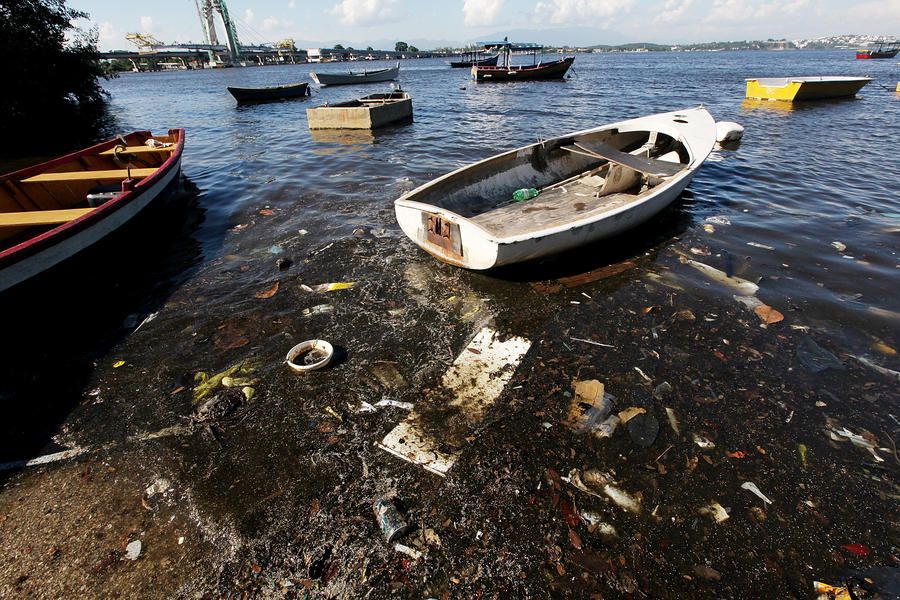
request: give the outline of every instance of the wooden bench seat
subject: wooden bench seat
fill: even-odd
[[[171,152],[175,150],[177,146],[175,144],[165,147],[156,147],[144,145],[138,146],[130,146],[118,152],[118,154],[134,154],[158,152]],[[111,148],[111,149],[101,152],[100,155],[115,155],[115,148]]]
[[[93,208],[78,208],[76,209],[44,210],[30,211],[20,211],[0,213],[0,227],[17,227],[47,225],[55,225],[68,222],[76,219],[94,210]]]
[[[128,170],[124,169],[110,170],[86,171],[65,172],[43,173],[21,180],[21,183],[38,183],[92,181],[104,181],[125,180],[128,176]],[[157,171],[157,168],[132,168],[130,172],[133,179],[138,179],[150,176]]]
[[[686,167],[686,165],[667,161],[638,156],[620,151],[606,144],[596,142],[589,144],[576,143],[569,145],[560,146],[561,149],[578,154],[606,160],[626,166],[640,173],[657,177],[667,177],[677,174]]]

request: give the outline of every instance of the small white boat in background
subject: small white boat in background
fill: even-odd
[[[399,62],[393,67],[376,70],[350,71],[346,73],[321,73],[311,72],[310,77],[320,86],[348,85],[364,83],[370,83],[391,81],[397,79],[399,75],[400,65]]]
[[[717,134],[715,120],[704,107],[652,115],[565,135],[499,154],[459,169],[408,192],[395,201],[395,213],[402,230],[423,249],[442,261],[464,268],[482,270],[548,256],[622,233],[652,218],[679,196],[715,145]],[[516,190],[538,191],[537,197],[522,201],[511,200]]]

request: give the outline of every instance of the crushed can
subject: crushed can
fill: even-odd
[[[390,543],[408,534],[414,528],[406,520],[397,508],[393,498],[386,496],[373,503],[373,510],[377,521],[385,537],[386,541]]]

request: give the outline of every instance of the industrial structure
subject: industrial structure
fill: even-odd
[[[218,12],[222,19],[227,39],[231,63],[237,63],[241,57],[241,49],[235,24],[230,17],[225,0],[194,0],[207,42],[211,47],[219,45],[214,18],[214,12]],[[210,50],[211,63],[215,58]]]

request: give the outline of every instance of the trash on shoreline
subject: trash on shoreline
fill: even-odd
[[[377,522],[387,542],[391,543],[403,537],[412,531],[414,528],[401,513],[397,505],[398,498],[393,494],[388,494],[376,501],[373,505],[373,511]]]
[[[698,512],[703,515],[710,516],[717,523],[721,523],[729,519],[730,516],[724,507],[716,501],[712,501],[711,503],[699,509]]]
[[[592,430],[609,415],[613,407],[612,401],[605,393],[605,385],[597,380],[575,380],[574,385],[574,396],[569,408],[564,424],[575,431],[579,432]]]
[[[329,304],[323,304],[319,305],[316,305],[312,307],[305,308],[300,312],[304,316],[310,316],[318,314],[326,314],[334,312],[334,306]]]
[[[332,346],[329,342],[322,340],[308,340],[296,345],[289,350],[286,356],[285,361],[289,368],[298,373],[321,369],[327,366],[334,354],[334,350]]]
[[[583,474],[577,469],[572,469],[567,477],[559,478],[579,490],[590,495],[600,498],[606,497],[622,509],[638,515],[642,509],[640,499],[631,495],[612,484],[613,480],[609,475],[594,469],[586,470]]]
[[[740,487],[752,493],[761,499],[768,504],[772,504],[772,501],[762,493],[758,487],[752,482],[747,481],[743,483]]]
[[[820,346],[808,335],[803,335],[801,339],[801,343],[796,352],[798,359],[807,370],[812,373],[818,373],[831,368],[836,369],[844,369],[843,364],[834,354]]]
[[[852,600],[852,598],[847,587],[843,586],[834,586],[818,581],[814,581],[813,584],[814,591],[819,595],[819,600]]]
[[[692,439],[696,445],[703,449],[713,449],[717,446],[712,441],[705,437],[695,433],[692,435]]]
[[[670,426],[672,428],[676,435],[680,435],[680,425],[675,412],[673,408],[667,407],[665,409]]]
[[[864,357],[852,355],[848,355],[862,364],[881,374],[900,381],[900,372],[883,367],[872,361]]]
[[[647,413],[645,409],[636,409],[642,411],[628,420],[627,427],[629,435],[633,443],[642,448],[648,448],[653,445],[657,438],[659,433],[659,422],[653,414]]]
[[[132,561],[137,560],[141,553],[142,549],[142,543],[139,539],[131,542],[127,545],[125,554],[125,558]]]
[[[393,390],[399,390],[408,387],[406,380],[393,363],[382,361],[376,361],[368,370],[383,387]]]
[[[638,407],[630,407],[618,413],[619,420],[622,424],[626,424],[630,420],[638,415],[647,413],[646,409]]]
[[[531,346],[531,340],[515,336],[504,336],[485,326],[479,331],[457,357],[441,379],[441,396],[449,399],[444,406],[436,407],[442,411],[453,411],[459,420],[452,429],[455,433],[464,428],[473,428],[482,421],[488,409],[497,401]],[[449,444],[447,440],[434,438],[431,432],[425,430],[418,407],[407,418],[392,429],[377,446],[403,460],[416,464],[440,476],[445,476],[463,451],[458,440],[451,440],[458,444]]]
[[[256,365],[249,361],[244,361],[233,365],[211,377],[204,371],[195,372],[194,378],[195,386],[193,390],[193,403],[197,404],[222,385],[223,388],[223,380],[227,377],[232,377],[236,375],[250,376],[256,371]],[[251,386],[256,382],[247,381]]]
[[[356,282],[333,282],[331,283],[325,283],[312,286],[301,284],[300,288],[304,291],[312,293],[320,293],[341,290],[352,288]]]
[[[276,280],[273,285],[268,288],[259,291],[255,294],[255,298],[260,299],[268,299],[273,297],[279,290],[280,286],[280,282]]]
[[[760,287],[756,284],[736,276],[728,276],[725,272],[701,262],[682,257],[682,261],[700,272],[710,279],[726,286],[737,292],[742,296],[754,296]]]

